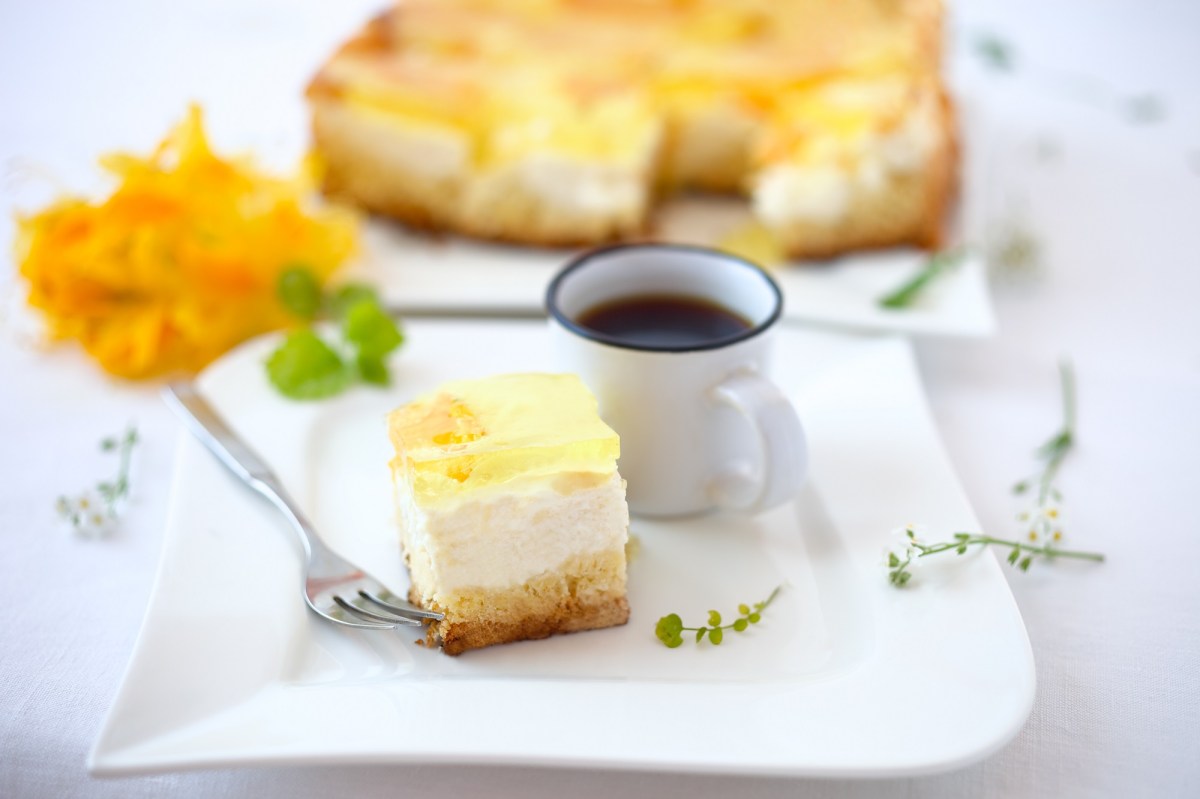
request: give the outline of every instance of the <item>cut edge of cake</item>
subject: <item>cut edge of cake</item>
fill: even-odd
[[[389,433],[397,452],[391,464],[401,531],[401,546],[411,579],[410,602],[445,615],[428,627],[426,641],[451,655],[486,646],[624,624],[628,619],[625,547],[629,534],[624,482],[616,470],[617,436],[597,417],[580,426],[580,417],[595,414],[595,400],[574,375],[503,375],[482,381],[455,381],[388,414]],[[489,408],[489,391],[513,404],[512,388],[523,380],[532,392],[529,408]],[[581,432],[579,439],[539,435],[563,421]],[[503,428],[527,413],[534,419],[509,442]],[[557,419],[546,407],[572,405]]]

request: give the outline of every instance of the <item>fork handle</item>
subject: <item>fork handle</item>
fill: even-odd
[[[318,537],[307,519],[284,489],[278,478],[262,458],[249,447],[228,425],[218,413],[196,390],[189,381],[171,381],[163,390],[164,401],[184,423],[191,433],[208,449],[237,477],[266,498],[288,517],[299,536],[306,553],[310,558],[323,559],[332,554]]]
[[[163,399],[189,429],[228,469],[245,482],[253,485],[256,481],[269,482],[278,485],[278,480],[262,458],[255,453],[228,425],[212,406],[199,394],[190,382],[174,381],[167,384],[163,391]]]

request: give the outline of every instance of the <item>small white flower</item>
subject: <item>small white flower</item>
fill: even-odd
[[[890,533],[890,542],[882,551],[882,560],[885,565],[891,566],[893,556],[901,562],[908,560],[913,553],[913,539],[919,539],[917,525],[908,525],[904,527],[894,528]]]
[[[61,496],[56,503],[56,508],[60,515],[74,530],[79,535],[86,538],[97,538],[106,536],[112,529],[116,520],[114,515],[100,494],[95,491],[88,491],[71,498]]]
[[[91,538],[106,537],[116,526],[120,514],[128,499],[129,481],[130,453],[138,441],[136,429],[131,425],[122,436],[104,439],[101,443],[101,450],[105,452],[116,452],[119,458],[119,465],[115,479],[98,483],[95,488],[73,496],[59,496],[55,502],[55,510],[63,521],[82,537]]]

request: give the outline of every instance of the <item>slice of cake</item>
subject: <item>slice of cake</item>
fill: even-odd
[[[429,630],[447,655],[501,643],[624,624],[628,619],[625,548],[629,524],[624,482],[616,470],[619,436],[598,417],[596,400],[575,375],[519,374],[450,383],[392,412],[388,418],[389,436],[397,454],[391,463],[401,530],[401,544],[412,582],[411,601],[446,615]]]
[[[325,162],[326,191],[412,225],[528,244],[581,245],[637,237],[650,230],[656,199],[677,189],[744,193],[759,222],[791,258],[825,257],[860,248],[904,245],[938,248],[955,191],[958,154],[953,111],[941,75],[942,0],[407,0],[375,19],[325,63],[308,88],[315,146]]]

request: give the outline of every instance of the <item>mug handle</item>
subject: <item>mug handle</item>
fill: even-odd
[[[735,468],[715,478],[708,487],[712,500],[721,509],[755,513],[772,508],[795,496],[804,479],[807,466],[807,443],[801,422],[792,404],[775,384],[754,372],[738,372],[710,390],[710,397],[714,402],[732,407],[745,417],[755,432],[761,453],[762,473],[757,478],[745,468]]]

